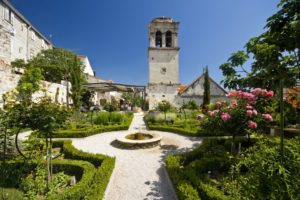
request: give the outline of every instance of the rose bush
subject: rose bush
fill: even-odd
[[[213,133],[217,131],[218,132],[230,133],[233,137],[233,141],[237,135],[243,135],[247,134],[250,136],[251,131],[262,133],[266,132],[267,128],[273,121],[272,112],[273,112],[272,105],[274,92],[270,91],[259,88],[255,88],[249,92],[241,91],[232,91],[228,92],[227,97],[231,99],[227,102],[223,101],[217,102],[209,106],[209,109],[205,115],[198,116],[202,130]]]

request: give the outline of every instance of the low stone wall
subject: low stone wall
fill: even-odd
[[[7,67],[3,66],[0,69],[0,108],[4,107],[3,106],[3,94],[4,94],[9,91],[14,89],[17,85],[19,81],[21,76],[17,74],[13,73],[11,67],[10,69],[6,66]],[[67,89],[66,84],[63,80],[61,84],[46,82],[48,81],[43,81],[42,83],[45,87],[47,91],[47,95],[54,101],[57,93],[57,101],[61,104],[65,104],[66,102],[66,95]],[[37,100],[45,94],[41,91],[40,91],[33,94],[33,100],[35,101],[39,101]]]

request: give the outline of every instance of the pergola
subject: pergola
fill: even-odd
[[[136,93],[140,92],[145,93],[146,87],[147,86],[137,85],[124,84],[116,83],[103,82],[100,82],[96,83],[88,83],[84,84],[84,86],[87,90],[88,89],[101,92],[109,92],[113,91],[122,92],[132,92]]]
[[[146,86],[140,85],[134,85],[117,83],[103,82],[98,82],[96,83],[88,83],[84,84],[84,87],[89,90],[100,92],[111,92],[115,91],[118,92],[131,92],[136,94],[137,93],[141,94],[143,99],[145,100],[146,92]]]

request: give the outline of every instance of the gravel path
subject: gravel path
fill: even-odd
[[[173,188],[166,173],[164,165],[164,159],[166,155],[180,153],[190,150],[201,144],[201,139],[199,138],[186,137],[171,133],[166,132],[154,131],[160,134],[163,138],[160,146],[148,149],[125,150],[113,146],[112,143],[118,135],[129,133],[127,131],[117,131],[113,132],[103,133],[80,139],[72,139],[73,145],[77,148],[87,152],[104,154],[116,157],[116,164],[104,197],[105,200],[173,200],[177,199]],[[145,130],[146,128],[143,118],[143,114],[135,114],[132,122],[129,131],[140,130]]]

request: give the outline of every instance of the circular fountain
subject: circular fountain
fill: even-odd
[[[162,137],[156,133],[155,133],[148,131],[136,131],[138,132],[134,132],[126,134],[116,138],[116,140],[120,147],[127,148],[133,148],[131,149],[138,148],[149,148],[154,147],[160,144]]]

